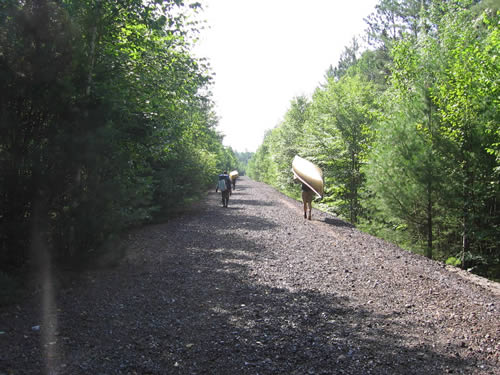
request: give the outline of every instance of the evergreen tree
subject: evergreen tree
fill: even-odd
[[[352,223],[356,223],[362,212],[360,197],[364,182],[364,175],[361,170],[361,166],[366,162],[366,152],[372,139],[371,130],[376,117],[376,91],[371,83],[356,74],[347,74],[339,80],[330,79],[326,87],[316,92],[313,98],[312,110],[313,115],[304,138],[311,138],[308,142],[308,154],[324,168],[325,178],[327,182],[327,191],[325,199],[336,203],[338,212],[347,217]]]
[[[67,260],[96,248],[124,228],[151,220],[158,213],[165,213],[182,203],[177,192],[182,188],[184,198],[197,193],[211,182],[220,159],[230,155],[222,147],[222,138],[217,134],[210,100],[205,89],[210,82],[206,67],[191,56],[190,49],[196,26],[188,25],[187,9],[197,9],[197,4],[183,4],[175,0],[161,2],[133,0],[117,2],[87,1],[12,1],[0,4],[0,192],[0,261],[2,265],[22,264],[27,260],[30,243],[30,227],[44,228],[47,247],[60,259]]]

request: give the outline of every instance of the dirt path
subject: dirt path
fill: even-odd
[[[192,212],[162,225],[150,226],[132,233],[126,243],[127,257],[115,267],[88,272],[63,283],[47,283],[46,293],[40,293],[22,306],[11,306],[0,311],[0,374],[425,374],[500,374],[500,296],[497,284],[451,271],[439,264],[401,250],[394,246],[360,232],[334,217],[313,210],[313,221],[303,220],[300,204],[266,186],[241,177],[227,209],[221,208],[220,196],[213,192]]]

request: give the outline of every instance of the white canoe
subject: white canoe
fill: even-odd
[[[235,170],[229,173],[229,175],[231,180],[234,180],[238,178],[239,176],[239,174],[237,170]]]
[[[292,165],[292,170],[295,176],[302,182],[312,189],[319,197],[323,197],[323,174],[320,168],[311,162],[307,160],[296,155],[293,160]]]

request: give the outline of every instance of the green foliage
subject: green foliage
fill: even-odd
[[[372,153],[372,160],[369,172],[369,187],[375,194],[374,201],[378,211],[377,219],[386,222],[401,220],[408,224],[409,234],[415,238],[417,247],[425,247],[427,256],[431,257],[433,248],[439,257],[460,252],[462,265],[467,267],[473,260],[467,261],[465,254],[472,253],[489,257],[495,253],[499,238],[497,201],[499,194],[494,171],[498,163],[488,152],[496,141],[487,125],[498,122],[498,111],[489,105],[498,97],[494,76],[498,74],[498,64],[491,65],[496,59],[487,45],[491,42],[491,31],[479,22],[484,16],[479,17],[469,10],[449,4],[449,12],[436,17],[439,27],[435,29],[427,27],[432,15],[421,23],[425,26],[416,37],[406,36],[392,48],[393,61],[391,87],[387,92],[386,120],[379,125],[377,144]]]
[[[248,169],[248,173],[251,178],[255,180],[267,183],[276,187],[276,183],[278,171],[276,163],[271,160],[272,150],[272,145],[274,140],[276,129],[266,132],[262,145],[258,148],[256,153],[249,162]]]
[[[218,170],[237,163],[234,154],[222,146],[222,138],[215,130],[216,122],[207,88],[211,81],[207,66],[190,56],[190,48],[197,31],[186,15],[199,5],[170,0],[164,2],[131,0],[116,2],[86,1],[79,0],[26,2],[13,0],[0,5],[0,247],[2,266],[19,266],[27,261],[30,245],[30,231],[35,220],[45,223],[47,243],[56,259],[67,261],[90,249],[96,249],[109,238],[125,228],[147,222],[173,211],[186,200],[207,188]],[[34,210],[34,206],[45,207],[38,214]]]
[[[238,160],[238,164],[237,171],[238,169],[240,175],[242,176],[246,174],[247,172],[248,166],[250,159],[254,156],[255,152],[250,152],[247,151],[243,152],[235,152],[236,159]]]
[[[486,11],[479,15],[467,10],[457,9],[453,16],[444,16],[441,31],[441,39],[443,47],[442,57],[446,63],[446,68],[433,95],[433,99],[439,107],[442,126],[440,132],[449,144],[449,154],[454,160],[457,166],[452,171],[456,177],[454,184],[456,215],[460,217],[462,233],[462,262],[467,266],[465,254],[471,252],[488,257],[498,253],[498,245],[500,238],[498,201],[500,191],[498,184],[498,160],[495,156],[499,140],[497,131],[500,117],[498,74],[500,70],[500,64],[497,58],[499,45],[498,28],[500,13],[493,15]]]
[[[330,79],[324,91],[318,90],[313,98],[316,116],[320,118],[319,122],[309,122],[307,130],[316,147],[311,147],[310,154],[317,160],[321,160],[321,164],[327,166],[325,176],[334,179],[337,188],[328,192],[344,203],[339,206],[341,215],[349,218],[352,223],[356,223],[363,211],[360,203],[365,177],[361,169],[362,165],[366,162],[366,155],[372,141],[372,126],[377,116],[376,91],[372,84],[363,77],[357,74],[348,74],[337,81]],[[326,159],[321,155],[327,155]]]
[[[219,162],[217,165],[217,170],[219,174],[223,171],[227,171],[229,173],[230,171],[238,168],[238,161],[234,152],[231,147],[224,147],[220,150],[219,159],[218,157]]]
[[[462,263],[461,260],[455,257],[449,257],[446,261],[445,263],[448,265],[453,265],[451,266],[457,267],[461,266]]]
[[[487,2],[464,1],[416,0],[400,1],[382,0],[368,19],[368,37],[374,49],[361,52],[355,40],[345,49],[336,67],[330,67],[326,74],[326,82],[318,88],[310,100],[303,98],[294,99],[281,124],[267,133],[263,143],[249,163],[249,172],[253,178],[266,182],[293,196],[297,189],[291,182],[291,161],[297,153],[318,164],[323,170],[325,178],[325,195],[319,206],[343,217],[369,231],[429,257],[444,260],[459,253],[460,265],[493,278],[498,278],[500,231],[500,214],[498,202],[500,198],[499,64],[498,53],[500,49],[498,8]]]

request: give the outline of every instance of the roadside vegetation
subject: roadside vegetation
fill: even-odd
[[[264,141],[250,161],[248,171],[252,178],[272,185],[292,196],[298,197],[298,188],[293,183],[290,168],[293,157],[298,154],[316,163],[324,171],[326,194],[319,204],[324,209],[342,217],[359,228],[431,258],[468,269],[493,279],[500,279],[500,88],[499,84],[500,16],[498,4],[492,1],[381,0],[373,13],[366,18],[365,49],[356,38],[346,47],[337,64],[326,71],[324,83],[316,89],[312,97],[298,97],[293,99],[281,123],[267,132]]]
[[[233,150],[222,145],[223,136],[217,131],[210,91],[212,79],[209,65],[203,60],[194,58],[190,50],[201,26],[191,20],[200,7],[196,2],[137,0],[116,1],[84,0],[53,0],[29,1],[7,0],[0,3],[0,273],[1,289],[14,287],[18,280],[47,261],[75,265],[88,256],[97,257],[110,246],[123,230],[169,216],[190,199],[206,191],[220,170],[234,167],[237,162]]]

